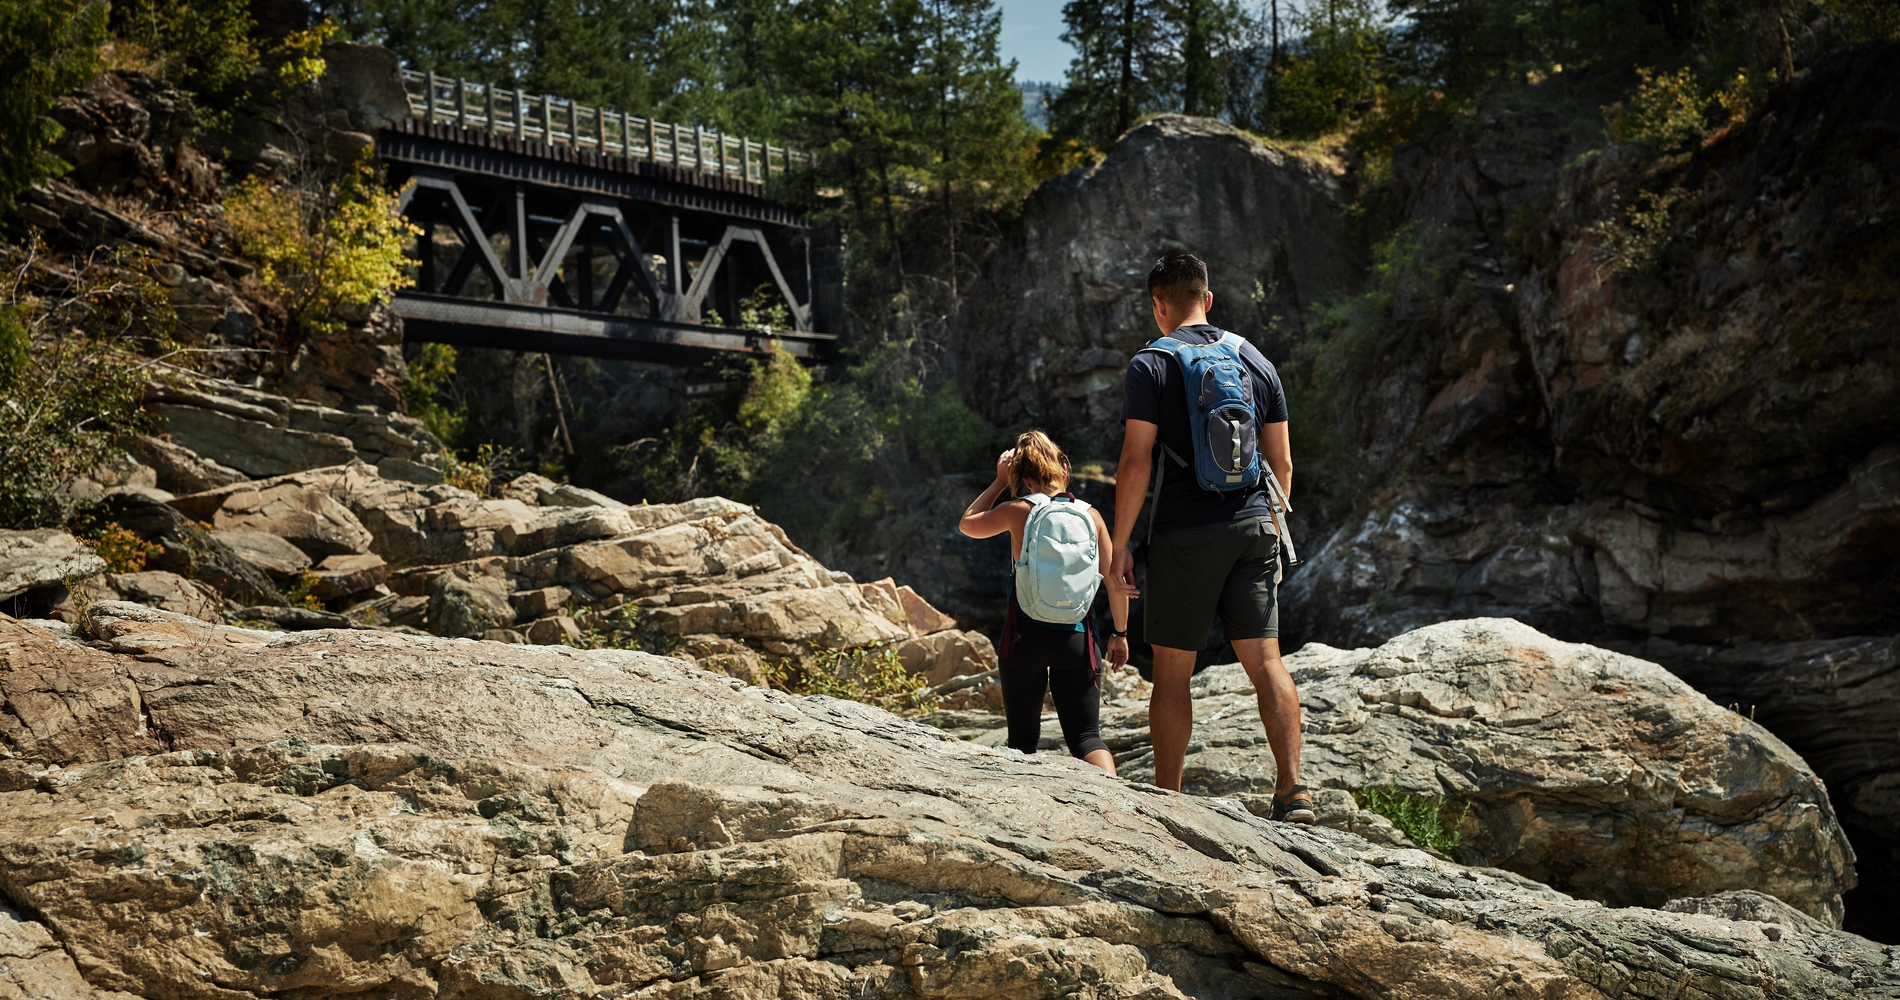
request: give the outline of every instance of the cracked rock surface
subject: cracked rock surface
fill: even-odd
[[[83,642],[40,626],[0,617],[0,895],[0,996],[147,997],[928,997],[1761,997],[1900,996],[1900,966],[1892,949],[1843,933],[1756,892],[1736,891],[1653,909],[1610,909],[1498,869],[1467,867],[1338,831],[1269,824],[1230,800],[1165,793],[1051,754],[1026,757],[974,745],[859,704],[776,693],[646,653],[524,646],[369,631],[255,632],[110,601],[90,608]]]
[[[1660,906],[1672,899],[1739,889],[1765,892],[1834,927],[1842,922],[1841,892],[1855,885],[1854,856],[1821,781],[1804,761],[1765,728],[1712,702],[1655,663],[1586,645],[1561,642],[1510,619],[1475,619],[1428,626],[1371,649],[1346,651],[1311,643],[1285,660],[1300,689],[1303,712],[1303,780],[1320,792],[1321,822],[1354,828],[1370,816],[1349,806],[1329,817],[1327,805],[1343,791],[1390,788],[1411,796],[1443,796],[1460,823],[1462,860],[1507,869],[1611,905]],[[1236,797],[1263,814],[1269,811],[1275,771],[1246,674],[1235,664],[1213,667],[1196,677],[1196,723],[1183,788],[1195,794]],[[1104,713],[1104,736],[1133,780],[1151,779],[1145,703],[1125,704]]]

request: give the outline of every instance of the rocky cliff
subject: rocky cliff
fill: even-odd
[[[787,696],[644,653],[540,648],[358,631],[288,634],[229,628],[125,604],[92,606],[80,631],[1,618],[0,892],[0,995],[12,997],[225,997],[353,994],[416,997],[766,996],[789,997],[1111,996],[1116,997],[1825,997],[1900,993],[1895,955],[1755,891],[1673,900],[1666,909],[1608,909],[1497,869],[1470,868],[1342,832],[1266,823],[1231,801],[1165,793],[1057,756],[1024,757],[963,742],[856,703]]]
[[[1844,656],[1858,678],[1883,677],[1895,669],[1879,638],[1900,630],[1892,558],[1900,543],[1900,349],[1894,188],[1879,182],[1896,164],[1900,105],[1883,81],[1891,46],[1842,56],[1778,90],[1750,120],[1682,153],[1619,145],[1582,158],[1555,116],[1503,109],[1396,157],[1395,201],[1456,276],[1458,291],[1429,308],[1395,312],[1377,342],[1377,364],[1356,370],[1375,384],[1342,403],[1352,449],[1366,463],[1365,500],[1286,589],[1289,623],[1299,637],[1362,644],[1434,621],[1474,614],[1510,615],[1561,635],[1643,650],[1723,700],[1754,707],[1798,750],[1828,760],[1821,770],[1843,803],[1843,819],[1889,888],[1894,827],[1890,768],[1845,762],[1895,760],[1893,729],[1845,725],[1844,718],[1887,711],[1879,682],[1842,684],[1829,664]]]
[[[1461,288],[1433,313],[1396,314],[1375,369],[1380,389],[1348,402],[1354,443],[1373,468],[1367,488],[1379,501],[1345,526],[1297,586],[1299,616],[1313,636],[1364,641],[1423,622],[1491,607],[1581,635],[1707,642],[1828,638],[1900,629],[1887,557],[1900,539],[1893,449],[1900,385],[1894,310],[1894,191],[1866,181],[1891,167],[1900,106],[1878,81],[1886,50],[1818,68],[1774,95],[1753,119],[1687,153],[1665,157],[1652,147],[1614,146],[1566,167],[1570,150],[1534,116],[1503,112],[1397,156],[1397,195],[1406,216],[1437,227],[1434,247],[1456,263]],[[1667,211],[1636,221],[1629,206],[1660,201]],[[1650,226],[1640,261],[1627,259],[1640,227]]]

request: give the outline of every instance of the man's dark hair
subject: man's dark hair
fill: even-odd
[[[1204,261],[1187,251],[1173,251],[1165,254],[1156,261],[1147,278],[1148,293],[1177,308],[1190,308],[1198,304],[1208,288],[1208,270]]]

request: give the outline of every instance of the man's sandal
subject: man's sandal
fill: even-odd
[[[1296,784],[1286,795],[1275,794],[1272,799],[1272,820],[1306,825],[1312,824],[1317,820],[1312,798],[1305,786]]]

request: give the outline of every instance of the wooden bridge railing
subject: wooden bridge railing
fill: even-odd
[[[641,160],[763,184],[794,167],[810,165],[810,154],[692,126],[661,122],[546,95],[530,95],[523,91],[405,68],[403,78],[412,116],[430,123],[441,123]]]

